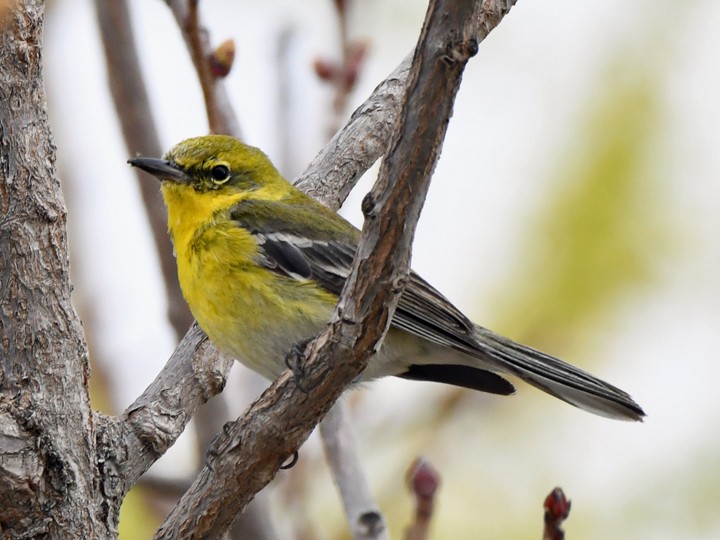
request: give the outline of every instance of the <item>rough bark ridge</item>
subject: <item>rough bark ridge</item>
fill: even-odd
[[[4,495],[0,508],[0,536],[4,538],[91,538],[106,537],[101,502],[95,480],[95,457],[87,382],[89,374],[87,349],[79,320],[71,305],[66,229],[66,212],[55,170],[55,149],[48,123],[41,68],[43,4],[40,0],[26,0],[11,8],[0,32],[0,492]]]

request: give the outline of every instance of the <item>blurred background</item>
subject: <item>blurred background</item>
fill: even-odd
[[[349,395],[365,468],[394,538],[400,537],[412,514],[412,499],[403,483],[406,469],[418,454],[427,457],[443,477],[432,527],[434,538],[537,538],[542,528],[542,500],[553,487],[561,485],[574,504],[566,528],[570,538],[720,538],[720,432],[717,428],[720,333],[720,151],[720,4],[711,0],[673,1],[566,0],[521,0],[483,44],[468,66],[418,231],[412,266],[479,324],[568,360],[627,390],[649,414],[644,424],[619,423],[585,413],[521,384],[511,399],[394,379],[379,381]],[[98,409],[119,413],[152,381],[175,347],[155,249],[109,92],[103,51],[92,1],[54,0],[48,4],[45,43],[46,86],[70,220],[75,299],[87,332],[94,363],[93,394]],[[199,3],[214,46],[229,38],[236,43],[235,65],[225,81],[246,141],[264,149],[288,178],[295,178],[325,144],[338,115],[331,109],[335,91],[314,72],[313,63],[339,59],[341,47],[337,11],[331,0],[218,0]],[[209,130],[198,81],[174,19],[164,2],[130,1],[137,44],[163,149]],[[269,509],[275,538],[345,539],[349,533],[316,436],[302,448],[299,466],[280,474],[259,499]],[[343,117],[347,117],[416,45],[427,3],[418,0],[357,0],[348,5],[348,38],[365,42],[369,49]],[[121,538],[148,538],[165,512],[156,491],[139,489],[128,498],[121,521]],[[192,438],[190,431],[151,471],[152,477],[170,483],[190,478],[201,457]],[[224,393],[236,417],[265,384],[238,364]],[[345,204],[344,214],[360,226],[359,203],[374,179],[371,169]]]

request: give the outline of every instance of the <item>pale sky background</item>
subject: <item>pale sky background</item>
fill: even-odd
[[[442,470],[444,480],[435,527],[435,538],[513,538],[511,523],[519,517],[535,520],[539,537],[542,499],[555,485],[562,485],[575,504],[567,527],[569,537],[635,539],[720,538],[720,433],[717,427],[720,335],[720,151],[720,4],[707,0],[678,3],[665,0],[520,0],[468,66],[417,235],[412,266],[478,322],[490,326],[499,302],[494,292],[518,264],[531,217],[556,187],[550,176],[577,136],[579,110],[620,83],[607,67],[616,56],[661,71],[657,93],[665,117],[650,159],[657,174],[657,199],[646,203],[657,206],[673,232],[668,257],[658,256],[656,284],[621,297],[581,359],[569,359],[630,392],[649,414],[644,424],[626,424],[591,416],[521,385],[513,399],[467,397],[479,407],[437,433],[399,441],[395,435],[396,420],[431,410],[437,387],[385,380],[362,390],[372,394],[359,406],[357,429],[376,490],[402,493],[402,454],[425,453]],[[116,404],[124,409],[153,378],[173,349],[154,252],[107,88],[102,52],[91,1],[55,0],[47,22],[45,67],[61,174],[71,190],[70,212],[77,295],[92,305],[99,334],[93,338],[117,383]],[[200,4],[214,43],[233,37],[238,53],[228,84],[246,141],[278,157],[275,59],[278,34],[287,27],[293,31],[291,80],[296,167],[282,172],[295,177],[323,146],[330,91],[316,80],[310,66],[317,55],[335,55],[337,35],[330,1],[205,1]],[[163,2],[133,1],[130,6],[163,147],[208,131],[199,88],[175,23]],[[351,108],[360,103],[415,45],[427,3],[408,0],[360,0],[351,21],[351,35],[370,39],[371,51]],[[328,479],[323,477],[315,495],[318,509],[337,504]],[[372,180],[368,177],[347,203],[347,215],[359,225],[359,201]],[[182,447],[163,470],[173,470],[190,461]],[[658,254],[668,249],[660,238]]]

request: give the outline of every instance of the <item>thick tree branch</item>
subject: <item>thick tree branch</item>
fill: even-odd
[[[92,416],[88,392],[89,362],[80,322],[72,306],[66,228],[66,211],[55,167],[55,147],[48,121],[42,67],[43,2],[39,0],[19,0],[8,7],[0,24],[0,502],[0,535],[4,538],[107,538],[117,525],[117,508],[104,506],[95,459]]]
[[[205,468],[159,530],[155,538],[183,538],[220,537],[251,498],[272,479],[289,454],[296,450],[346,387],[356,378],[379,345],[390,321],[409,269],[410,249],[417,221],[442,142],[464,66],[477,49],[475,35],[461,31],[474,14],[475,1],[445,1],[431,2],[414,59],[400,121],[376,185],[363,204],[366,220],[353,268],[333,317],[326,330],[306,348],[307,361],[302,362],[304,373],[300,380],[287,371],[262,395],[238,421],[228,424],[217,440]]]

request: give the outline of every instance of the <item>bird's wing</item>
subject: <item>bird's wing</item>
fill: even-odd
[[[302,208],[275,201],[246,200],[238,204],[231,212],[231,218],[256,237],[261,253],[259,263],[270,270],[290,278],[301,280],[312,280],[331,293],[339,295],[350,271],[359,238],[359,231],[332,211],[317,203],[317,207],[304,204]],[[394,326],[434,343],[472,354],[476,347],[473,323],[427,282],[411,271],[408,282],[402,294],[392,322]],[[306,223],[313,223],[313,228],[302,227]]]
[[[346,243],[324,240],[315,240],[286,233],[268,232],[269,233],[254,232],[261,248],[262,257],[261,264],[274,272],[293,278],[301,280],[312,280],[319,284],[322,288],[336,295],[340,294],[348,275],[354,256],[355,246]]]
[[[359,231],[327,208],[316,203],[305,200],[301,208],[274,201],[244,201],[233,208],[231,218],[256,237],[259,249],[259,264],[272,271],[288,278],[303,281],[313,281],[329,292],[339,295],[349,274],[357,247]],[[477,354],[478,345],[474,338],[474,325],[443,296],[412,271],[392,320],[392,325],[438,345],[452,348],[472,355]],[[447,383],[496,394],[508,395],[514,392],[514,386],[501,376],[487,370],[463,365],[425,365],[407,365],[404,371],[395,374],[403,378]]]

